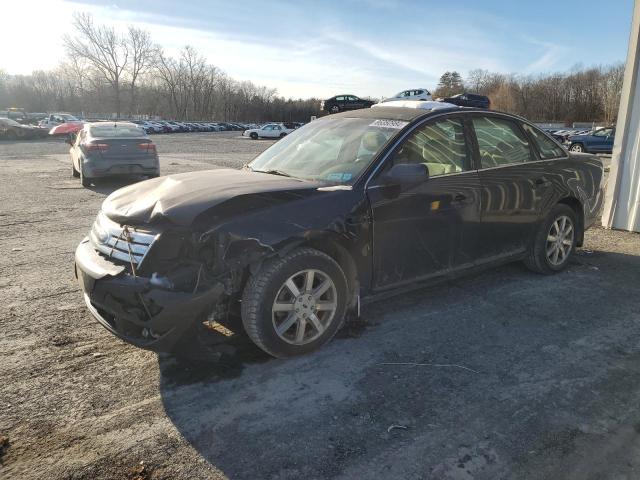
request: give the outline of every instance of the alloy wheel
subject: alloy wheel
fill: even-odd
[[[272,307],[272,321],[276,334],[285,342],[295,345],[305,345],[315,340],[324,333],[334,319],[338,304],[336,287],[332,279],[325,273],[316,269],[307,269],[298,272],[289,277],[280,288],[277,294]]]
[[[566,261],[573,247],[574,239],[574,228],[572,220],[567,215],[561,215],[551,225],[547,238],[546,247],[546,257],[550,264],[554,266],[560,266]]]

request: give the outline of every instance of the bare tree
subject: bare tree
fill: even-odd
[[[126,41],[130,55],[130,59],[128,71],[130,82],[130,103],[129,112],[134,113],[136,106],[136,84],[140,76],[147,72],[151,68],[156,57],[155,52],[156,47],[152,43],[150,35],[148,32],[129,25]]]
[[[122,77],[129,60],[129,44],[111,27],[95,25],[92,16],[86,13],[75,13],[74,18],[74,25],[77,35],[73,37],[65,34],[64,43],[69,55],[84,59],[90,64],[96,75],[110,86],[113,92],[116,116],[120,117],[121,107],[121,91]]]

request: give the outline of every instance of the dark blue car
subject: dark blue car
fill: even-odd
[[[570,143],[569,150],[573,152],[602,153],[612,153],[615,134],[615,127],[607,127],[605,128],[598,129],[586,135],[579,135],[571,136],[567,139]]]

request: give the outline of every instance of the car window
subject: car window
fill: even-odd
[[[474,117],[472,123],[477,137],[482,169],[512,164],[516,164],[534,160],[529,143],[522,132],[514,122],[505,119],[494,117]]]
[[[451,173],[457,173],[468,170],[470,164],[465,139],[463,126],[461,120],[449,118],[435,122],[419,128],[410,135],[394,153],[388,169],[392,165],[404,163],[423,163],[427,166],[430,178]]]
[[[611,134],[613,130],[612,128],[603,128],[599,130],[598,130],[593,133],[593,136],[597,136],[604,137],[611,135]]]
[[[350,101],[357,101],[358,99],[358,97],[353,96],[349,96],[348,99]]]
[[[566,155],[565,151],[554,142],[541,132],[527,124],[522,124],[524,129],[529,133],[536,145],[539,151],[541,159],[547,159],[565,157]]]
[[[341,96],[339,96],[334,98],[338,101],[344,101],[345,97]]]
[[[110,124],[105,124],[103,125],[94,125],[90,127],[90,132],[93,137],[104,137],[108,138],[113,137],[113,138],[124,137],[146,137],[145,133],[141,128],[134,125],[119,125],[115,126]]]

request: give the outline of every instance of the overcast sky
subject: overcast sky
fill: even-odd
[[[403,89],[421,87],[434,88],[441,73],[447,70],[457,70],[463,74],[472,69],[481,68],[508,73],[527,74],[568,70],[575,65],[588,66],[614,63],[625,59],[630,26],[633,0],[457,0],[453,1],[367,0],[261,0],[157,0],[111,1],[22,0],[0,2],[4,46],[0,50],[0,68],[10,73],[29,73],[33,70],[54,68],[63,56],[62,35],[72,31],[72,14],[76,11],[91,12],[97,22],[112,24],[120,29],[130,23],[150,31],[155,42],[173,54],[186,44],[192,45],[212,63],[236,78],[275,88],[286,97],[327,97],[339,93],[352,93],[363,96],[389,96]]]

